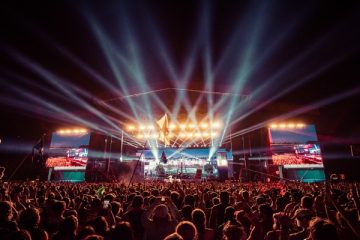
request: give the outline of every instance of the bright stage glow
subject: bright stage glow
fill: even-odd
[[[302,128],[305,127],[305,124],[301,123],[300,123],[296,124],[297,129],[298,128]]]
[[[276,124],[278,123],[273,123],[272,125],[271,123],[269,127],[272,129],[276,129],[280,128],[283,129],[287,129],[304,128],[306,125],[303,123],[282,123]]]
[[[83,134],[88,132],[87,129],[79,128],[76,128],[72,129],[59,129],[57,132],[58,134],[63,135],[74,135]]]
[[[130,131],[135,130],[135,126],[134,125],[130,125],[126,128]]]

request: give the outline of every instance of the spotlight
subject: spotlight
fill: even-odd
[[[188,133],[186,134],[188,138],[191,138],[193,135],[193,133]]]
[[[295,124],[291,123],[290,123],[286,126],[289,128],[295,128]]]
[[[149,130],[153,130],[154,128],[154,126],[152,125],[148,125],[147,128]]]
[[[283,129],[286,128],[286,124],[280,124],[279,127]]]
[[[176,125],[174,124],[170,124],[169,128],[172,129],[176,129]]]
[[[141,130],[145,130],[145,126],[144,125],[140,125],[139,128]]]
[[[221,126],[220,122],[217,121],[212,124],[213,128],[219,128]]]
[[[205,132],[204,132],[201,134],[205,137],[209,137],[209,133]]]
[[[129,131],[135,130],[135,126],[134,125],[130,125],[126,128],[129,130],[131,130]]]
[[[181,129],[185,129],[186,127],[186,125],[185,124],[181,124],[180,127]]]
[[[206,129],[208,126],[208,124],[206,123],[202,123],[201,126],[201,128]]]
[[[189,124],[188,128],[189,127],[191,129],[192,129],[196,126],[193,124]]]
[[[142,139],[144,136],[142,134],[138,134],[137,137],[137,138]]]
[[[302,128],[305,127],[305,124],[301,123],[300,123],[296,124],[297,129],[298,128]]]
[[[217,132],[213,132],[212,131],[211,136],[214,137],[218,136],[218,133]]]
[[[59,130],[58,133],[61,134],[65,134],[65,130]]]
[[[278,126],[277,124],[271,124],[270,127],[271,128],[275,129],[279,127]]]
[[[201,133],[200,132],[196,132],[195,135],[195,137],[201,137]]]
[[[71,134],[72,131],[70,129],[66,129],[65,132],[67,134]]]
[[[186,134],[184,133],[180,133],[179,136],[183,138],[184,137],[186,137]]]

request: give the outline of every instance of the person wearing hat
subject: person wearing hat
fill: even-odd
[[[294,218],[296,222],[297,228],[298,226],[300,230],[294,233],[290,234],[289,239],[290,240],[300,240],[307,238],[309,234],[309,229],[308,231],[309,224],[314,215],[313,211],[304,208],[300,208],[295,211]]]

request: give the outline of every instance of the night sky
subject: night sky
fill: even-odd
[[[0,8],[0,106],[1,114],[0,137],[3,142],[15,138],[35,139],[42,134],[63,125],[80,123],[67,117],[60,109],[68,113],[89,117],[89,107],[97,108],[95,101],[162,88],[177,87],[205,90],[232,92],[251,96],[253,102],[233,114],[230,121],[234,120],[256,105],[265,102],[278,94],[283,93],[270,102],[291,104],[294,109],[305,106],[318,111],[317,128],[326,139],[336,139],[351,143],[360,143],[360,6],[359,1],[43,1],[1,1]],[[246,119],[255,125],[259,119],[250,116]],[[121,110],[134,117],[129,106]],[[114,118],[122,118],[115,113]],[[157,105],[152,101],[151,106]]]

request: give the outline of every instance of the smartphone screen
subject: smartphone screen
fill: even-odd
[[[109,207],[110,201],[108,200],[104,200],[103,204],[103,208],[107,209]]]

